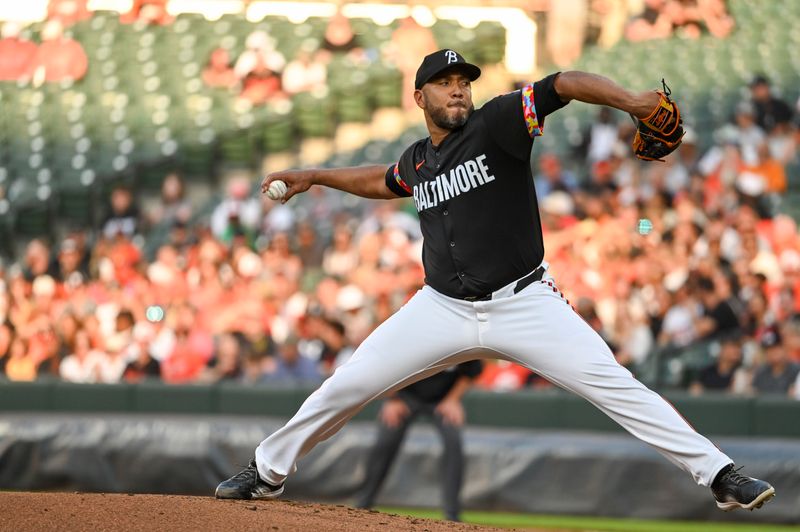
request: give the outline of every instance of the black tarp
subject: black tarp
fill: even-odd
[[[465,432],[467,468],[462,496],[466,508],[540,513],[705,520],[763,521],[800,523],[800,439],[719,438],[714,441],[751,475],[771,480],[779,495],[761,511],[726,514],[716,509],[708,489],[694,485],[689,475],[667,462],[662,456],[629,435],[598,433],[468,428]],[[60,415],[36,414],[0,415],[0,489],[29,490],[64,490],[212,495],[216,483],[239,470],[251,458],[256,444],[282,424],[280,419],[114,414]],[[298,471],[287,483],[286,498],[350,503],[364,475],[366,453],[375,435],[374,426],[369,423],[352,423],[300,461]],[[423,423],[413,427],[377,502],[383,505],[429,507],[438,505],[440,444],[435,429]]]

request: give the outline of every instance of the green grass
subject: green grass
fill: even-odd
[[[462,518],[465,522],[501,528],[526,528],[576,531],[621,532],[779,532],[800,531],[800,527],[796,526],[753,523],[744,524],[732,523],[646,520],[594,517],[558,516],[527,514],[467,511],[463,513]],[[443,515],[438,510],[399,508],[379,508],[382,512],[426,518],[441,519]]]

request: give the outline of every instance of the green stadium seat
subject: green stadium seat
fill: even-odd
[[[300,93],[293,98],[293,114],[297,124],[297,129],[302,137],[329,137],[333,135],[334,127],[333,105],[327,95],[318,97],[308,93]],[[287,131],[283,130],[273,134],[287,136],[292,133]],[[280,145],[287,145],[280,139],[272,139]],[[275,126],[267,125],[266,136],[269,128]],[[280,151],[273,148],[267,151]]]
[[[402,74],[397,70],[379,66],[371,67],[370,73],[373,84],[373,93],[376,107],[380,108],[391,107],[400,107],[402,104]]]
[[[221,157],[226,165],[239,168],[248,168],[252,167],[254,163],[255,149],[253,142],[248,130],[245,130],[228,133],[221,137],[219,148]]]
[[[264,150],[268,153],[276,153],[289,150],[294,147],[295,133],[292,117],[288,114],[268,113],[263,122],[262,138]]]

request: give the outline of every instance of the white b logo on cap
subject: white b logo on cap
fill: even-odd
[[[445,53],[448,63],[449,64],[458,62],[458,58],[457,53],[451,50],[446,50]]]

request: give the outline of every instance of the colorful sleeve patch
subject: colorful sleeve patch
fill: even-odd
[[[408,193],[411,194],[412,192],[411,188],[408,186],[400,176],[399,171],[399,162],[395,164],[393,171],[394,178],[398,185]]]
[[[534,99],[534,85],[531,83],[521,89],[522,101],[523,115],[528,132],[531,137],[541,136],[543,133],[543,125],[540,126],[537,115]]]

